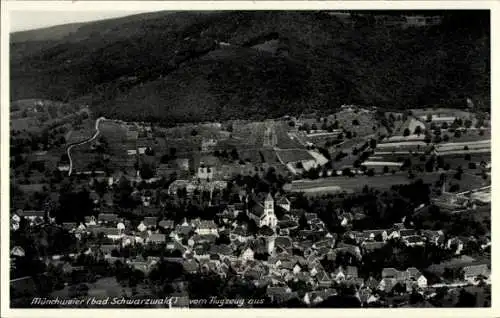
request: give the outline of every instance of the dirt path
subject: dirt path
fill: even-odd
[[[73,164],[70,151],[73,147],[85,144],[86,143],[93,141],[98,136],[100,132],[99,129],[99,125],[101,121],[106,119],[103,117],[101,117],[96,120],[95,125],[96,132],[93,136],[83,141],[70,145],[67,149],[67,153],[70,164],[68,174],[68,176],[71,176],[72,171],[73,167]]]

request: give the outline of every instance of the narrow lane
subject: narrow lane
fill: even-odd
[[[86,143],[93,141],[98,136],[100,132],[99,129],[99,125],[101,121],[107,119],[103,117],[101,117],[97,119],[95,123],[95,127],[96,131],[93,136],[83,141],[69,145],[67,149],[67,153],[70,165],[69,167],[68,176],[71,176],[72,171],[73,167],[73,164],[70,151],[73,147],[85,144]]]

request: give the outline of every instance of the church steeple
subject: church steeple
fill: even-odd
[[[274,200],[271,194],[272,193],[268,193],[268,194],[265,200],[266,203],[270,202],[274,203]]]

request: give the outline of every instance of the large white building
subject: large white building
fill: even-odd
[[[265,199],[263,205],[261,202],[257,202],[255,206],[248,213],[249,217],[255,221],[259,227],[267,226],[274,230],[276,229],[277,223],[278,221],[274,211],[274,200],[269,192]]]

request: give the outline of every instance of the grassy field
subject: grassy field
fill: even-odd
[[[314,160],[314,159],[308,151],[304,150],[276,150],[276,152],[280,159],[285,163],[302,161],[307,160]]]
[[[262,147],[264,140],[264,132],[266,128],[266,124],[263,122],[237,122],[233,124],[233,138],[239,141],[241,145],[246,145],[256,147]]]
[[[459,166],[468,171],[472,171],[479,172],[479,165],[481,161],[490,162],[491,160],[491,154],[487,153],[477,153],[475,154],[470,154],[472,160],[466,160],[464,154],[446,155],[440,155],[444,162],[450,164],[450,168],[456,168]],[[468,165],[469,165],[470,161],[476,163],[477,169],[469,169]]]
[[[31,131],[39,131],[40,129],[39,121],[35,118],[31,117],[25,117],[27,118],[22,118],[12,119],[10,122],[10,129],[14,131],[24,131],[22,130]]]
[[[31,192],[43,192],[43,188],[46,187],[48,188],[49,186],[50,185],[41,183],[35,184],[35,183],[33,184],[23,184],[19,185],[20,189],[24,192],[30,193]]]
[[[368,177],[369,176],[343,177],[344,176],[327,178],[315,180],[303,180],[295,181],[285,187],[287,191],[296,192],[301,192],[305,191],[310,192],[323,192],[334,191],[332,192],[343,190],[348,191],[354,191],[362,189],[365,185],[376,188],[389,188],[394,185],[404,184],[408,184],[415,180],[409,180],[406,174],[398,174],[394,175],[388,175]],[[416,179],[421,178],[426,183],[434,183],[439,177],[439,173],[429,173],[417,176]]]
[[[274,121],[274,132],[276,133],[277,137],[277,147],[281,149],[288,149],[303,148],[303,147],[298,141],[294,140],[291,139],[287,133],[288,129],[288,124],[289,123],[276,121],[275,123]]]
[[[83,122],[80,126],[73,129],[69,131],[68,132],[65,137],[66,139],[67,144],[70,144],[80,142],[91,137],[92,137],[95,132],[95,121],[90,119],[88,119],[83,121]],[[103,125],[103,123],[101,123],[101,128]]]

